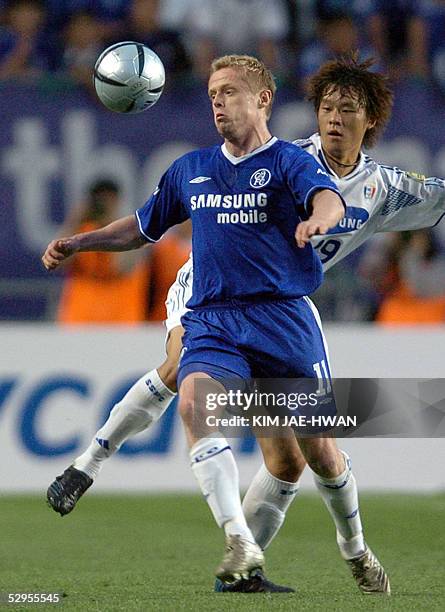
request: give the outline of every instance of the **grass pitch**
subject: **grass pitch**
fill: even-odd
[[[368,541],[383,562],[390,576],[393,594],[391,598],[363,595],[359,592],[337,550],[333,526],[321,501],[317,496],[301,496],[295,501],[282,530],[266,554],[268,575],[272,580],[297,587],[297,593],[288,595],[213,594],[213,572],[222,555],[223,537],[214,524],[205,502],[198,496],[175,495],[153,496],[104,496],[87,494],[72,514],[62,518],[47,507],[42,497],[6,496],[0,497],[0,592],[64,592],[62,610],[103,611],[178,611],[311,610],[445,610],[444,566],[445,532],[444,525],[445,495],[423,496],[399,495],[361,495],[361,508]],[[56,610],[59,606],[38,604],[25,609]],[[5,610],[24,609],[24,606],[0,605]]]

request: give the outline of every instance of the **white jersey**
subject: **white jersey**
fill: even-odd
[[[347,205],[345,216],[336,227],[323,236],[314,236],[311,241],[319,255],[325,271],[361,245],[376,232],[413,230],[434,226],[445,213],[445,181],[435,178],[427,178],[392,167],[380,164],[361,152],[358,166],[348,176],[338,177],[330,167],[322,151],[320,135],[315,134],[307,139],[294,142],[311,154],[323,166],[339,189]]]
[[[294,142],[312,155],[328,173],[338,188],[347,204],[345,216],[336,227],[331,229],[326,235],[312,237],[311,242],[318,253],[325,271],[349,254],[377,232],[414,230],[432,226],[438,223],[445,212],[445,181],[435,178],[428,178],[404,171],[398,168],[379,164],[362,152],[356,168],[347,176],[339,177],[330,167],[323,153],[319,134],[315,134],[308,138]],[[192,285],[192,257],[186,263],[179,271],[175,282],[169,291],[166,303],[167,309],[167,331],[178,325],[181,317],[186,311],[185,305],[191,295]]]
[[[192,294],[193,276],[193,268],[192,253],[190,253],[189,259],[178,271],[175,281],[168,291],[166,302],[167,318],[165,322],[167,330],[167,334],[175,327],[181,325],[181,318],[188,310],[185,305],[188,301]]]

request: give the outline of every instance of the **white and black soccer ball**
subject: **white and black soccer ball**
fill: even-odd
[[[111,46],[102,52],[95,65],[94,72],[94,83],[97,94],[103,104],[112,111],[124,113],[139,113],[153,106],[161,96],[165,82],[165,72],[163,64],[159,57],[150,48],[137,42],[125,41]]]

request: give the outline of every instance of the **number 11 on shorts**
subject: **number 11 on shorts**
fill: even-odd
[[[317,376],[318,380],[318,386],[316,394],[320,396],[325,395],[331,392],[331,383],[326,364],[324,359],[319,362],[314,363],[313,368]]]

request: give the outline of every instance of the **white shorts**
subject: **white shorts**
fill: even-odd
[[[181,325],[181,318],[188,310],[185,305],[192,295],[193,273],[193,263],[191,255],[186,263],[179,269],[175,281],[168,291],[166,302],[167,318],[165,323],[167,331],[167,336],[173,328]]]

